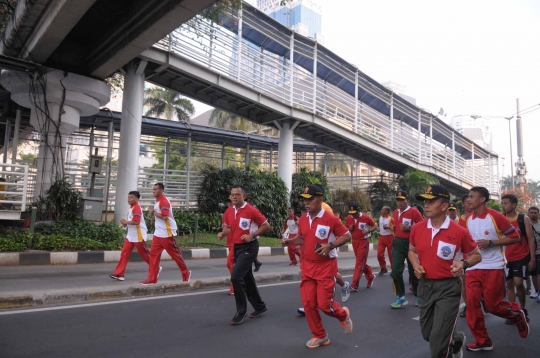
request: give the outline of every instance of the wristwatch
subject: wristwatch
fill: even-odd
[[[490,248],[494,247],[494,245],[492,240],[489,240],[488,248],[489,247]]]
[[[469,268],[469,264],[467,260],[460,260],[464,263],[463,268],[464,272],[465,271]]]
[[[334,242],[331,242],[329,243],[330,247],[331,250],[335,248],[334,244],[332,243]]]

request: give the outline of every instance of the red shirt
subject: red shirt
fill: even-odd
[[[520,229],[519,224],[516,217],[516,220],[510,222],[514,227],[519,234],[521,238],[520,242],[518,243],[506,246],[505,251],[505,255],[508,262],[518,261],[523,259],[530,255],[530,251],[528,241],[526,237],[526,233],[521,233]]]
[[[462,216],[459,216],[458,220],[458,224],[463,227],[466,228],[467,228],[466,219],[466,215],[464,218],[464,215],[460,215]]]
[[[450,268],[456,254],[460,250],[468,256],[478,249],[477,243],[473,239],[470,233],[459,225],[451,220],[447,217],[440,229],[432,229],[431,220],[426,220],[414,225],[411,231],[410,241],[410,245],[416,249],[420,264],[425,268],[425,279],[441,279],[454,277]]]
[[[252,234],[257,231],[260,226],[267,222],[267,219],[255,208],[246,202],[245,202],[243,206],[237,210],[235,206],[232,206],[226,210],[223,217],[222,224],[228,226],[230,229],[229,237],[232,244],[245,244],[245,242],[241,240],[241,237],[246,234]]]
[[[299,220],[299,230],[298,235],[304,238],[304,243],[301,247],[301,252],[302,260],[306,259],[312,261],[325,261],[337,258],[337,253],[336,249],[330,251],[329,256],[322,256],[315,252],[316,243],[323,244],[327,244],[333,241],[337,238],[348,233],[348,229],[342,224],[339,218],[332,214],[322,209],[320,213],[312,220],[308,214],[303,215]]]
[[[368,234],[364,236],[362,232],[363,229],[367,229],[376,225],[372,218],[368,215],[361,213],[359,217],[356,219],[350,214],[346,219],[346,225],[348,228],[353,225],[352,236],[353,240],[365,239],[369,239],[370,235]]]
[[[407,224],[411,226],[418,223],[424,221],[424,219],[418,210],[415,208],[408,206],[400,216],[399,209],[394,210],[395,233],[394,234],[396,237],[409,239],[411,231],[402,231],[400,228],[400,224]]]

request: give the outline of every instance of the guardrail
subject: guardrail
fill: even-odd
[[[29,168],[27,165],[9,164],[0,163],[0,211],[2,211],[2,215],[0,217],[6,217],[6,212],[10,212],[9,218],[20,217],[20,212],[25,212],[28,200],[27,193],[28,193],[29,175]],[[17,211],[18,215],[10,215]]]

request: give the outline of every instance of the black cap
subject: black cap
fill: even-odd
[[[309,199],[315,196],[324,196],[324,190],[321,186],[313,184],[309,184],[311,185],[306,186],[305,191],[298,196],[300,197]]]
[[[349,214],[353,214],[357,213],[357,212],[359,208],[359,204],[357,203],[352,203],[350,207]]]
[[[448,209],[449,210],[456,211],[457,209],[456,205],[454,203],[450,203]]]
[[[399,189],[396,195],[396,199],[407,199],[408,195],[407,191],[403,190]]]
[[[449,199],[450,199],[450,195],[448,190],[445,186],[437,184],[436,185],[432,185],[427,189],[425,193],[416,195],[416,199],[420,201],[436,199],[440,198]]]

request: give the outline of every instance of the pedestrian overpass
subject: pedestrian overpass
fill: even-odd
[[[196,100],[241,116],[260,124],[273,126],[283,131],[294,130],[294,135],[327,147],[389,172],[402,173],[408,167],[416,168],[432,174],[459,195],[474,185],[486,186],[495,197],[499,196],[497,155],[484,149],[462,135],[434,115],[416,106],[375,81],[355,67],[313,40],[297,34],[244,2],[243,10],[223,18],[219,25],[199,22],[195,31],[192,22],[188,22],[144,52],[139,57],[145,64],[145,81],[177,91]]]

